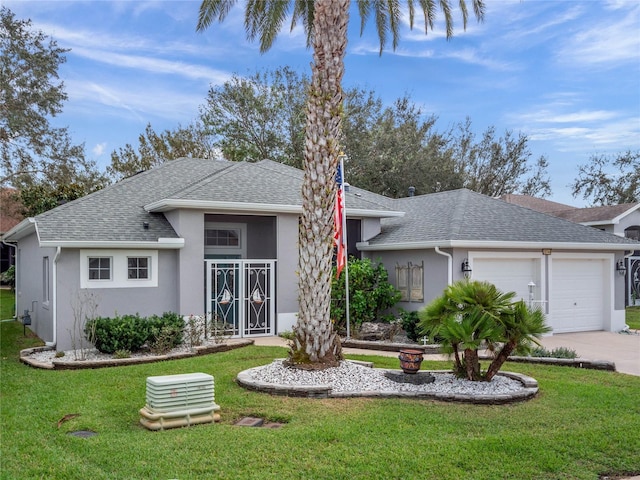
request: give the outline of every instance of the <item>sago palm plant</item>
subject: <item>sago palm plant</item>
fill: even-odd
[[[420,321],[419,327],[422,333],[433,338],[437,337],[441,339],[443,351],[454,355],[454,370],[457,375],[475,381],[483,380],[490,381],[500,369],[510,354],[527,349],[541,335],[549,331],[544,322],[544,315],[538,310],[532,310],[522,301],[514,302],[515,292],[502,293],[493,283],[465,280],[450,285],[441,296],[435,299],[419,313]],[[484,346],[492,351],[497,352],[486,373],[482,373],[477,350]]]

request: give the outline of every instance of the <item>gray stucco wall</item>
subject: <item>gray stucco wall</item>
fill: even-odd
[[[298,269],[298,215],[294,214],[278,216],[277,223],[278,236],[277,243],[277,299],[276,310],[278,314],[279,324],[277,325],[278,331],[289,330],[291,325],[295,322],[295,314],[298,310],[298,277],[296,273]]]
[[[175,273],[177,269],[177,250],[158,250],[158,287],[112,288],[98,288],[80,289],[80,251],[76,249],[63,249],[59,258],[57,265],[58,286],[57,291],[57,350],[68,350],[72,348],[72,332],[74,328],[74,314],[72,305],[87,294],[92,294],[97,302],[98,307],[96,312],[97,316],[111,317],[120,314],[138,314],[145,316],[171,311],[181,313],[178,302],[178,290],[175,281]]]
[[[396,278],[396,264],[402,264],[406,265],[410,262],[415,265],[424,262],[423,276],[424,296],[424,302],[414,302],[402,301],[397,304],[396,308],[401,308],[408,311],[414,311],[418,310],[435,298],[440,295],[447,286],[448,282],[448,260],[445,256],[438,254],[433,250],[407,250],[405,251],[393,251],[365,252],[367,257],[374,261],[381,261],[385,267],[388,273],[390,283],[397,287]]]
[[[180,313],[189,314],[203,314],[205,308],[204,287],[204,215],[202,211],[192,210],[179,210],[166,213],[166,217],[176,231],[185,241],[184,247],[177,251],[177,272],[175,276],[175,287],[178,292],[177,308]]]
[[[56,249],[52,248],[40,248],[36,234],[34,233],[20,241],[17,251],[17,281],[16,285],[17,311],[18,315],[22,316],[25,310],[29,310],[32,321],[30,328],[45,342],[53,342],[53,296],[54,292],[53,279],[54,262]],[[49,303],[45,302],[43,292],[45,283],[43,278],[44,266],[44,257],[48,257],[48,277]]]

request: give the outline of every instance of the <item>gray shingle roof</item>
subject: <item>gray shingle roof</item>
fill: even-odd
[[[162,213],[150,213],[145,206],[169,199],[213,205],[217,202],[240,205],[271,204],[276,212],[280,206],[301,206],[300,190],[303,174],[300,170],[267,160],[256,163],[234,162],[183,158],[165,163],[160,166],[121,181],[102,190],[37,216],[36,221],[40,240],[54,242],[157,242],[159,238],[180,238]],[[465,190],[460,190],[400,199],[392,199],[350,186],[346,201],[347,210],[372,212],[382,218],[382,233],[369,242],[373,245],[419,242],[461,241],[599,243],[603,244],[624,243],[637,248],[638,243],[555,217]],[[384,218],[393,215],[394,211],[406,212],[406,217]],[[145,222],[149,223],[149,229],[142,228]]]
[[[629,244],[630,248],[637,247],[640,243],[600,231],[594,228],[585,226],[509,203],[464,189],[394,200],[394,209],[407,212],[404,218],[382,219],[382,233],[369,242],[371,246],[403,243],[461,241],[511,242],[570,243]]]
[[[162,198],[186,187],[206,176],[229,167],[230,162],[213,160],[203,160],[185,158],[164,163],[158,167],[125,179],[104,189],[46,212],[36,217],[40,241],[85,241],[89,242],[110,241],[156,241],[160,238],[179,238],[163,214],[148,213],[143,209],[144,205]],[[149,223],[149,229],[145,230],[143,226],[144,221]]]
[[[162,213],[149,213],[144,207],[155,202],[168,199],[189,200],[196,202],[234,202],[238,204],[261,204],[301,206],[301,186],[303,171],[267,160],[256,163],[181,158],[123,180],[102,190],[51,210],[36,217],[40,241],[109,242],[157,242],[159,238],[180,238]],[[380,212],[381,217],[391,209],[376,201],[377,197],[373,194],[363,197],[350,192],[347,196],[347,208]],[[145,222],[149,223],[149,229],[142,228]]]

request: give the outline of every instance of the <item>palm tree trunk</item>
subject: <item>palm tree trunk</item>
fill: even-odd
[[[517,343],[516,341],[510,341],[505,343],[501,350],[491,363],[486,373],[484,378],[486,381],[490,381],[496,375],[515,348]]]
[[[295,329],[295,339],[291,354],[291,361],[295,364],[305,363],[334,364],[340,359],[340,346],[330,318],[331,285],[333,246],[333,212],[336,190],[335,175],[339,156],[343,92],[341,86],[344,69],[344,57],[346,49],[349,0],[316,0],[314,8],[312,75],[307,110],[304,153],[304,176],[302,190],[303,207],[299,230],[299,314]]]
[[[480,370],[480,365],[479,361],[478,352],[476,349],[468,349],[470,348],[464,350],[464,358],[466,370],[467,379],[473,381],[477,381],[481,379]]]

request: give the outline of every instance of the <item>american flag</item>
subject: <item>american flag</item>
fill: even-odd
[[[346,236],[346,223],[344,203],[344,196],[343,161],[341,157],[336,174],[336,181],[338,185],[336,196],[334,218],[334,228],[335,226],[334,240],[337,248],[336,261],[336,268],[337,270],[336,277],[339,277],[345,265],[347,253]]]

